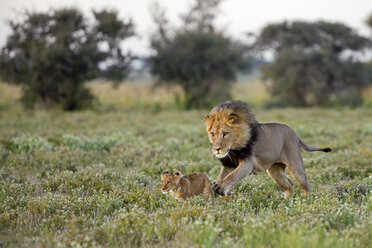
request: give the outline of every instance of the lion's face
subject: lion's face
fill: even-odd
[[[212,146],[212,151],[217,158],[222,158],[226,157],[232,146],[234,139],[235,134],[233,129],[227,125],[223,123],[220,125],[213,125],[208,132],[209,139]]]
[[[163,193],[166,193],[170,191],[171,190],[173,190],[178,186],[180,178],[181,178],[181,173],[177,172],[175,173],[171,173],[167,171],[164,171],[161,176],[162,182],[162,189]]]
[[[234,108],[229,105],[229,102],[227,102],[226,106],[218,107],[220,106],[215,107],[204,119],[206,124],[206,128],[212,149],[212,151],[217,158],[223,158],[227,156],[230,150],[238,149],[245,146],[245,145],[250,138],[251,130],[249,125],[254,119],[246,109],[245,105],[242,105],[243,107],[241,111],[239,108]]]
[[[227,156],[230,150],[235,148],[234,144],[237,138],[237,115],[233,113],[226,113],[218,115],[210,115],[205,118],[207,129],[209,139],[212,146],[212,151],[217,158],[223,158]]]

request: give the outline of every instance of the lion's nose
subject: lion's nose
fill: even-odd
[[[215,151],[219,152],[221,148],[219,147],[214,149],[217,150]]]

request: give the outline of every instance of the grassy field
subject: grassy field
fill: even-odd
[[[332,153],[303,153],[305,167],[313,193],[304,197],[296,183],[294,197],[285,201],[282,192],[265,173],[255,176],[250,176],[234,188],[235,198],[227,201],[217,198],[214,207],[199,196],[183,203],[161,193],[160,186],[160,173],[164,170],[180,170],[185,173],[204,172],[213,182],[219,172],[220,164],[211,154],[203,121],[206,111],[180,111],[172,106],[173,96],[162,88],[154,95],[148,86],[121,86],[116,92],[104,85],[90,85],[101,101],[102,107],[92,110],[69,113],[56,110],[50,111],[24,111],[14,99],[19,96],[19,90],[0,83],[0,247],[243,247],[275,247],[282,248],[319,247],[372,247],[372,108],[348,109],[255,109],[257,119],[262,122],[281,122],[290,125],[308,144],[321,147],[328,146],[334,148]],[[249,85],[237,85],[233,92],[236,98],[244,99],[257,106],[267,98],[266,93],[255,84]]]

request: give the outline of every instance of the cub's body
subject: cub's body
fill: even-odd
[[[188,198],[202,194],[205,200],[211,199],[212,203],[214,202],[214,198],[209,179],[205,174],[197,173],[193,173],[183,176],[180,172],[172,173],[166,171],[161,174],[162,180],[162,189],[164,193],[170,192],[175,198],[184,200]]]

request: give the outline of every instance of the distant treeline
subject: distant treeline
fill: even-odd
[[[151,40],[152,55],[140,59],[147,64],[155,81],[155,85],[176,84],[181,86],[185,94],[182,105],[185,109],[209,107],[220,101],[231,98],[230,89],[239,72],[249,71],[259,63],[263,80],[272,97],[270,104],[277,106],[291,105],[298,106],[323,106],[346,105],[356,106],[362,104],[362,91],[372,84],[372,63],[365,60],[367,52],[371,52],[372,37],[363,37],[345,24],[322,21],[311,22],[297,21],[269,24],[256,34],[249,34],[249,43],[229,37],[226,31],[216,28],[215,22],[221,0],[195,0],[193,6],[181,16],[181,25],[177,27],[171,26],[163,8],[157,4],[152,4],[151,13],[155,26]],[[41,12],[25,12],[25,16],[21,22],[9,22],[12,31],[0,53],[0,76],[2,80],[22,86],[23,92],[22,100],[26,107],[32,107],[38,104],[47,107],[58,105],[68,111],[92,106],[95,96],[83,85],[86,81],[98,78],[110,79],[116,85],[128,77],[131,70],[131,63],[138,58],[135,51],[123,52],[121,45],[127,38],[136,35],[133,21],[129,18],[122,20],[114,10],[93,11],[94,21],[90,20],[77,9],[70,8],[55,10],[47,13]],[[272,53],[273,60],[268,63],[262,62],[263,54]],[[372,14],[366,23],[372,29]]]

